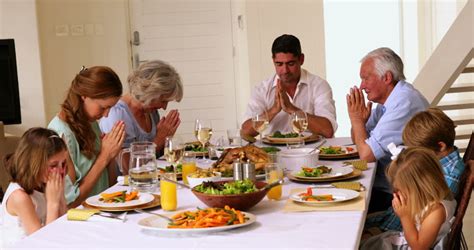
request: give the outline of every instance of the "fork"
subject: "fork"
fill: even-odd
[[[310,154],[314,152],[326,143],[326,141],[328,140],[324,139],[318,144],[317,144],[313,150],[308,153]]]
[[[108,218],[115,219],[123,221],[125,221],[125,218],[127,214],[127,212],[125,212],[120,214],[116,214],[100,212],[95,215],[99,215],[99,216]],[[123,214],[123,219],[122,217]]]
[[[164,215],[158,213],[147,211],[140,209],[134,209],[134,211],[140,213],[144,213],[154,215],[159,217],[165,219],[170,222],[172,222],[174,221],[170,218]]]

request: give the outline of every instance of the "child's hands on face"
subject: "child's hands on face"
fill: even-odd
[[[64,196],[64,170],[61,168],[53,168],[49,170],[48,179],[46,183],[45,192],[46,199],[47,203],[51,203],[59,205],[61,200]]]
[[[410,216],[408,203],[408,199],[407,198],[402,192],[398,191],[399,192],[394,192],[393,195],[392,206],[396,215],[401,219],[401,218],[406,216]]]

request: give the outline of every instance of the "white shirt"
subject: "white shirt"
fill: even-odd
[[[13,216],[7,211],[6,204],[11,194],[15,191],[22,188],[19,184],[11,182],[8,187],[5,193],[4,197],[3,202],[0,209],[0,219],[1,223],[0,238],[0,248],[10,246],[27,236],[23,225],[18,216]],[[46,220],[46,199],[44,193],[39,192],[35,190],[32,194],[29,195],[32,200],[35,210],[36,214],[40,220],[42,226]]]
[[[337,127],[335,105],[332,94],[332,90],[327,81],[301,68],[301,74],[294,97],[294,98],[289,97],[292,104],[307,113],[328,119],[332,126],[335,133]],[[253,91],[244,116],[244,121],[251,119],[254,115],[262,113],[271,108],[274,102],[278,76],[276,74],[255,87]],[[289,132],[293,132],[290,124],[291,120],[291,115],[281,110],[270,123],[267,132],[272,133],[278,130],[285,133]]]

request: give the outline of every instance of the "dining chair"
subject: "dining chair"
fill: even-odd
[[[463,157],[464,164],[467,164],[467,161],[470,160],[474,160],[474,132],[472,132],[469,142]]]
[[[6,168],[9,163],[9,161],[11,157],[13,154],[6,154],[0,162],[0,204],[3,200],[4,192],[5,192],[9,184],[11,177],[10,179],[10,174],[8,173]]]
[[[455,213],[455,220],[451,226],[451,230],[448,236],[447,249],[452,250],[464,249],[468,249],[466,240],[462,232],[463,218],[466,212],[474,186],[474,160],[468,160],[465,165],[465,169],[461,179],[460,187],[460,191],[456,198],[458,203]],[[472,142],[472,136],[471,139]]]

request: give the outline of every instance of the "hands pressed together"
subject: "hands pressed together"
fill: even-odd
[[[348,109],[349,116],[352,124],[356,123],[360,123],[365,124],[370,116],[372,107],[372,102],[365,103],[365,99],[361,89],[357,87],[350,88],[350,93],[346,97]]]
[[[125,138],[125,125],[123,121],[118,121],[114,126],[111,131],[103,136],[102,140],[101,153],[103,152],[105,155],[109,156],[109,160],[115,157],[121,150],[123,142]]]
[[[282,110],[287,113],[290,114],[298,110],[300,110],[292,104],[286,92],[283,87],[282,88],[279,78],[277,81],[277,89],[275,92],[275,100],[273,105],[271,108],[271,112],[275,113],[276,114]]]
[[[161,119],[157,125],[157,132],[156,137],[161,138],[164,142],[165,137],[174,135],[179,126],[181,122],[178,110],[171,110],[165,117],[161,118]]]

